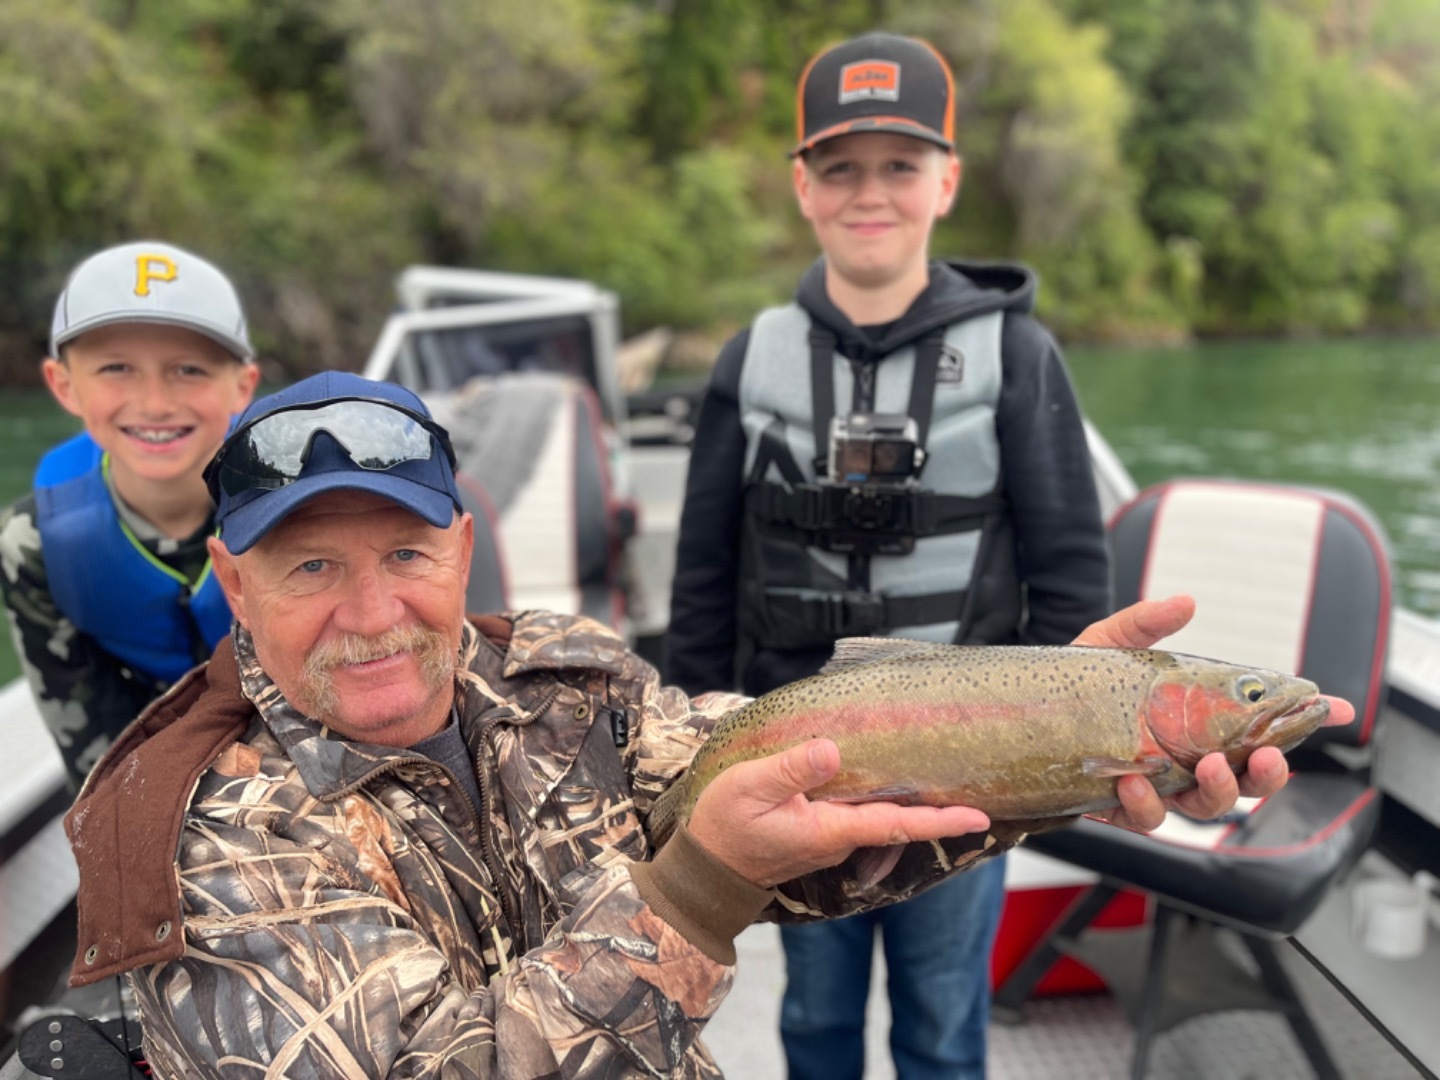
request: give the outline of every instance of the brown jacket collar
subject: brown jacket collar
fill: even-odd
[[[79,869],[77,955],[72,968],[71,985],[86,985],[133,968],[178,958],[184,951],[181,904],[175,860],[185,814],[199,778],[223,749],[242,736],[256,714],[253,705],[242,695],[233,644],[228,637],[220,643],[208,664],[190,672],[127,727],[93,770],[64,821]],[[471,619],[484,635],[504,647],[509,641],[513,624],[506,618],[488,616]]]

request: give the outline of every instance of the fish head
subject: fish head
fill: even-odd
[[[1312,681],[1282,673],[1173,654],[1174,667],[1165,666],[1152,685],[1145,707],[1145,722],[1153,739],[1166,754],[1191,771],[1203,755],[1220,750],[1237,770],[1255,749],[1266,745],[1288,751],[1324,723],[1330,706]]]

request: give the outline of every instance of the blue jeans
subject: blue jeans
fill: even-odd
[[[898,1080],[984,1080],[989,1000],[989,959],[1004,896],[1004,858],[993,858],[903,903],[839,920],[780,927],[788,971],[780,1024],[790,1080],[861,1080],[864,1067],[864,1028],[875,932],[880,931],[888,972],[888,990],[892,1014],[890,1045]]]

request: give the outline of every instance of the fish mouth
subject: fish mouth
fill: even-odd
[[[1265,746],[1275,746],[1284,752],[1296,745],[1323,724],[1330,711],[1329,701],[1315,693],[1286,703],[1257,717],[1245,732],[1241,744],[1246,750]]]

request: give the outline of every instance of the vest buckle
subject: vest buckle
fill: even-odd
[[[861,591],[849,591],[828,597],[824,609],[825,630],[834,637],[867,636],[885,628],[885,602],[883,596]]]

